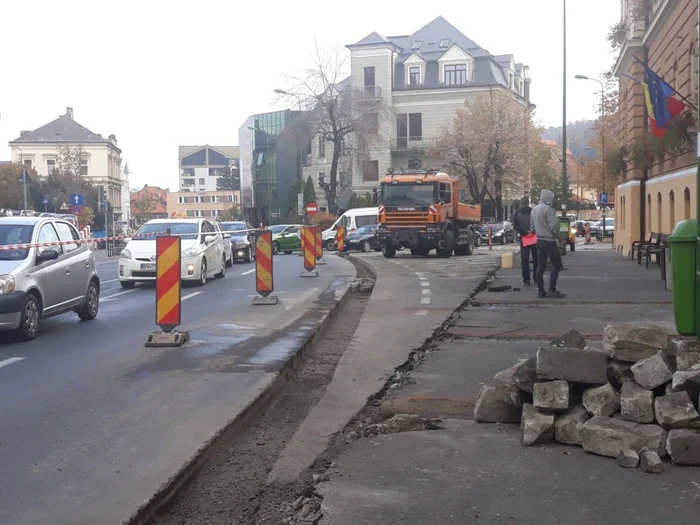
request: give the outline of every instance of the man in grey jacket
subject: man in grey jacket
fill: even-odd
[[[539,291],[538,298],[564,298],[565,294],[560,293],[556,288],[558,276],[563,266],[556,240],[558,231],[558,222],[555,211],[552,207],[554,192],[543,188],[538,205],[534,207],[531,213],[531,229],[535,231],[537,238],[537,248],[538,252],[536,278]],[[544,273],[548,258],[551,260],[553,268],[550,274],[549,292],[544,290]]]

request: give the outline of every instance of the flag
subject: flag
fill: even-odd
[[[650,125],[651,130],[654,135],[660,138],[664,137],[666,131],[665,128],[660,128],[656,121],[654,117],[654,110],[651,102],[651,98],[648,84],[644,82],[641,83],[644,93],[646,106],[649,117]]]
[[[644,65],[645,71],[645,82],[642,83],[645,93],[645,99],[650,119],[652,132],[658,137],[663,137],[670,121],[685,110],[686,106],[684,103],[672,96],[674,92],[673,88],[667,83],[657,74],[646,65]]]

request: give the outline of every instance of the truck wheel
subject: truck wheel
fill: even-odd
[[[385,243],[382,247],[382,253],[385,258],[392,258],[395,256],[396,252],[396,247],[392,245],[386,244]]]
[[[467,243],[460,245],[455,246],[454,251],[455,256],[469,256],[473,254],[474,248],[474,243],[473,232],[468,232],[468,238]]]
[[[443,246],[444,247],[436,249],[438,257],[443,258],[448,258],[451,256],[454,249],[454,233],[450,230],[445,231],[445,236]]]

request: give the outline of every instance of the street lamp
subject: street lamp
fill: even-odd
[[[265,136],[266,145],[265,152],[265,156],[266,164],[269,159],[269,137],[267,132],[260,128],[255,126],[247,126],[247,129],[251,130],[251,131],[263,133]],[[270,168],[268,164],[267,174],[268,204],[268,227],[271,223],[271,191]]]
[[[607,193],[606,188],[606,166],[605,137],[605,87],[603,82],[599,79],[589,77],[585,75],[576,75],[575,78],[579,80],[587,80],[599,83],[601,88],[601,103],[600,107],[601,121],[601,149],[602,189],[603,189],[602,193]],[[605,239],[606,231],[606,215],[605,217],[606,206],[602,206],[603,210],[603,223],[602,227],[603,233],[603,240]]]
[[[24,207],[25,213],[27,209],[27,182],[26,178],[27,172],[26,167],[23,160],[23,150],[20,148],[15,146],[20,152],[20,162],[22,166],[22,181],[23,187]]]
[[[562,200],[564,204],[562,211],[562,217],[566,217],[566,203],[569,193],[569,183],[567,175],[567,155],[568,151],[567,136],[567,119],[566,114],[567,98],[566,91],[567,69],[566,30],[566,0],[563,0],[563,115],[562,138]]]

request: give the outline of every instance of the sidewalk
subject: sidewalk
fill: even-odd
[[[657,267],[646,270],[628,259],[618,257],[609,249],[580,246],[565,257],[559,288],[568,295],[564,300],[536,300],[536,287],[501,293],[481,291],[448,332],[454,337],[441,343],[422,365],[410,373],[410,381],[384,398],[380,410],[387,417],[402,412],[442,418],[441,430],[398,433],[356,440],[340,455],[328,481],[316,487],[322,495],[323,525],[465,524],[472,523],[559,525],[696,524],[700,499],[699,470],[672,466],[656,476],[620,468],[613,459],[588,454],[581,449],[552,443],[527,449],[520,444],[519,425],[478,424],[473,421],[474,400],[483,382],[491,382],[494,375],[571,328],[578,328],[591,343],[601,339],[605,322],[640,320],[674,326],[670,292],[666,292]],[[495,284],[509,284],[520,289],[522,280],[517,262],[514,270],[499,271]]]

